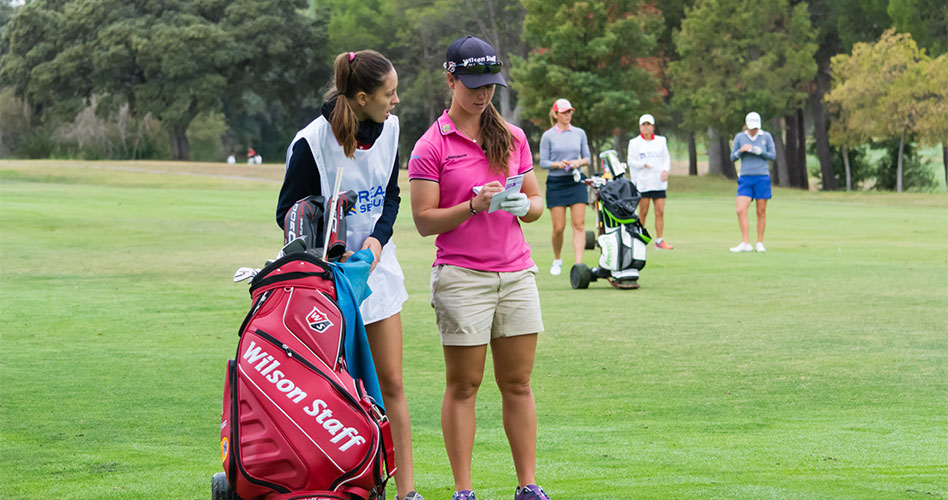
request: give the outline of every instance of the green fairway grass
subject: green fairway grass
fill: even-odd
[[[616,290],[600,280],[585,290],[571,290],[567,274],[552,277],[549,214],[524,227],[536,261],[545,330],[540,336],[533,382],[539,417],[537,481],[556,499],[948,499],[948,198],[945,194],[829,193],[776,189],[768,210],[767,253],[729,253],[740,240],[734,209],[735,184],[717,177],[671,178],[664,236],[676,249],[666,252],[650,247],[639,291]],[[248,285],[231,283],[238,266],[260,266],[279,251],[283,237],[273,218],[283,167],[147,162],[0,161],[0,499],[210,499],[210,476],[221,470],[219,444],[221,400],[226,360],[234,356],[237,330],[249,306]],[[435,240],[418,236],[411,219],[407,175],[402,175],[403,200],[394,235],[409,294],[402,315],[405,334],[405,385],[413,422],[416,486],[428,500],[448,499],[454,487],[439,427],[444,362],[427,290]],[[517,481],[501,422],[500,400],[489,365],[477,404],[474,480],[478,498],[511,499]],[[598,250],[586,251],[584,263],[596,265]],[[568,235],[563,260],[573,262]]]

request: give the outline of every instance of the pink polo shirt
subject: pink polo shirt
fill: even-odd
[[[507,176],[522,174],[533,170],[532,156],[524,132],[518,127],[507,124],[514,137],[514,149],[511,154],[508,175],[502,175],[489,172],[489,164],[485,153],[478,144],[458,133],[446,110],[416,143],[409,160],[409,176],[412,182],[438,182],[440,190],[440,209],[466,203],[474,197],[473,187],[496,180],[504,184]],[[438,235],[435,242],[437,249],[434,265],[448,264],[475,270],[499,272],[522,271],[534,265],[517,216],[498,209],[494,213],[482,212],[472,216],[453,230]]]

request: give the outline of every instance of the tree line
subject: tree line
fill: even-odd
[[[115,0],[0,0],[0,156],[38,157],[221,159],[252,147],[269,161],[280,161],[295,131],[315,117],[331,75],[330,63],[337,53],[372,48],[390,57],[399,73],[401,148],[407,151],[448,104],[442,66],[445,47],[459,35],[475,34],[497,47],[509,87],[498,90],[495,103],[506,119],[523,127],[534,141],[549,124],[547,117],[553,99],[566,96],[580,111],[573,121],[587,131],[594,152],[607,148],[623,150],[642,113],[654,114],[664,131],[689,142],[690,173],[697,174],[697,144],[706,144],[710,172],[734,178],[737,173],[729,158],[729,143],[749,110],[758,111],[775,139],[778,155],[773,174],[777,185],[807,188],[813,175],[824,190],[855,188],[870,180],[876,187],[898,190],[931,186],[934,178],[918,161],[917,147],[941,145],[948,179],[948,8],[944,0],[667,0],[485,0],[477,3],[440,0],[153,0],[130,2]],[[819,170],[807,172],[808,153],[818,158]],[[887,151],[873,166],[870,148]]]

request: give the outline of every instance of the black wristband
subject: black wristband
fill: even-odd
[[[477,213],[477,212],[473,207],[473,198],[469,200],[469,208],[470,212],[472,215],[476,215]]]

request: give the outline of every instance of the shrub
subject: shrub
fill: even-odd
[[[875,174],[873,167],[867,156],[868,145],[864,145],[848,149],[850,167],[851,185],[853,190],[860,189],[865,181],[872,179]],[[838,189],[844,190],[846,185],[845,165],[841,148],[830,146],[830,159]],[[810,165],[809,172],[810,177],[822,179],[821,165],[817,163]],[[809,154],[816,155],[816,142],[810,142],[807,148]]]
[[[903,167],[902,180],[903,190],[926,191],[933,191],[937,185],[932,171],[922,164],[913,138],[906,137],[903,154]],[[877,144],[885,149],[885,155],[880,159],[875,171],[876,183],[873,189],[882,190],[895,190],[897,183],[897,167],[900,138],[895,138]]]

